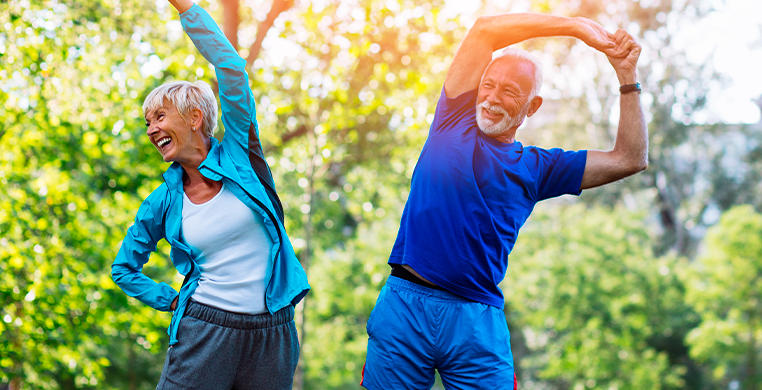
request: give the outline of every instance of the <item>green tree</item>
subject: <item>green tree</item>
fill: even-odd
[[[762,337],[762,251],[762,214],[758,213],[748,204],[732,208],[723,214],[718,224],[709,229],[705,238],[703,252],[685,274],[687,290],[687,300],[701,317],[701,324],[689,334],[688,339],[692,356],[710,366],[715,385],[723,387],[751,389],[762,388],[762,374],[759,365],[762,349],[759,341]]]
[[[670,364],[668,354],[651,346],[653,340],[676,331],[668,313],[685,312],[681,285],[674,273],[675,261],[671,258],[654,258],[649,248],[649,236],[640,215],[614,209],[586,208],[581,205],[560,207],[556,213],[544,212],[545,205],[540,205],[522,231],[512,256],[508,274],[502,285],[506,298],[506,313],[515,338],[525,345],[517,345],[515,359],[522,369],[519,379],[528,387],[528,382],[539,382],[558,389],[584,388],[617,389],[647,388],[652,389],[682,388],[685,367]],[[525,347],[526,355],[520,353]]]
[[[11,388],[151,388],[160,370],[169,317],[128,298],[111,282],[110,267],[121,239],[142,199],[160,183],[163,167],[145,136],[139,100],[156,81],[154,51],[172,52],[166,47],[174,41],[179,53],[188,49],[173,40],[167,12],[144,13],[156,4],[151,1],[134,1],[124,6],[117,2],[43,2],[13,1],[0,3],[0,102],[0,142],[3,146],[0,155],[0,330],[0,383],[8,383]],[[145,271],[153,277],[179,284],[164,247]],[[177,55],[187,75],[186,55]]]

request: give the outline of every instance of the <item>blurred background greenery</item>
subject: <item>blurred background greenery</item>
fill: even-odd
[[[638,37],[644,49],[639,69],[650,132],[650,165],[647,171],[622,182],[538,205],[521,234],[502,285],[521,389],[762,389],[762,213],[762,124],[737,123],[707,114],[712,89],[728,85],[728,78],[709,61],[692,61],[683,32],[725,7],[725,0],[557,0],[468,2],[470,16],[457,12],[457,1],[363,0],[200,0],[252,65],[251,76],[264,148],[287,214],[287,228],[314,289],[298,308],[297,320],[303,347],[295,384],[296,389],[357,389],[367,342],[365,323],[390,269],[386,264],[409,189],[409,183],[452,57],[475,15],[511,11],[532,11],[593,18],[612,30],[622,26]],[[160,184],[165,165],[147,139],[140,106],[150,90],[166,81],[203,79],[214,85],[214,72],[185,36],[175,12],[164,0],[61,1],[2,0],[0,8],[0,389],[154,389],[165,357],[169,316],[126,296],[110,279],[110,266],[141,201]],[[572,39],[537,39],[520,45],[539,54],[546,64],[545,105],[517,134],[522,143],[570,149],[611,148],[618,117],[616,79],[604,57]],[[163,241],[144,273],[179,287],[182,280],[168,260],[169,246]]]

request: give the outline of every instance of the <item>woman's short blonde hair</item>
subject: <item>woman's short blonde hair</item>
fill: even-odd
[[[208,84],[202,81],[197,81],[193,83],[186,81],[177,81],[164,84],[156,88],[148,95],[143,104],[144,118],[148,113],[166,105],[165,100],[174,106],[182,117],[187,121],[189,113],[196,108],[200,109],[203,115],[202,130],[205,135],[212,137],[217,127],[217,118],[218,108],[216,99],[212,90]]]

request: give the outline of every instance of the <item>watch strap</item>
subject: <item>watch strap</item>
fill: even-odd
[[[621,94],[624,94],[636,91],[637,92],[641,92],[641,84],[638,82],[634,84],[628,84],[620,86],[619,90]]]

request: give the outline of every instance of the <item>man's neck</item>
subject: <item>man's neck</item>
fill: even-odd
[[[515,129],[510,129],[502,133],[492,135],[488,134],[484,134],[502,143],[509,144],[511,144],[515,142],[516,127]]]

